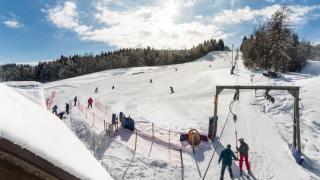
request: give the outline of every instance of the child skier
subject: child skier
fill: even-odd
[[[171,93],[174,93],[173,87],[170,86],[170,89]]]
[[[52,113],[56,115],[57,115],[58,111],[57,113],[58,107],[56,104],[52,109]]]
[[[77,96],[75,96],[74,101],[74,106],[78,105],[77,104]]]
[[[91,97],[88,99],[88,109],[89,107],[92,108],[93,100]]]
[[[249,146],[245,143],[243,138],[241,138],[239,139],[240,143],[240,147],[236,147],[237,149],[240,153],[240,159],[239,164],[240,172],[240,176],[242,176],[242,171],[243,161],[245,161],[245,164],[248,171],[248,174],[252,174],[251,169],[250,171],[250,166],[248,156]]]
[[[66,112],[66,114],[69,114],[70,110],[70,106],[67,102],[65,106]]]

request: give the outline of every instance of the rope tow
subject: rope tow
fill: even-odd
[[[224,124],[223,128],[218,138],[216,139],[221,139],[222,136],[226,125],[228,121],[230,114],[233,114],[231,110],[234,103],[234,101],[231,101],[229,107],[229,112]],[[204,175],[202,179],[203,180],[205,179],[207,173],[212,161],[214,156],[216,152],[217,145],[215,145],[213,154],[212,155],[210,159],[209,163],[207,167]]]

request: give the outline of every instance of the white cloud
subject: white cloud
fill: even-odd
[[[277,4],[260,9],[254,9],[247,7],[234,10],[225,10],[215,15],[208,21],[209,16],[195,16],[187,22],[182,22],[179,18],[180,14],[178,9],[183,7],[180,1],[175,1],[171,0],[160,6],[137,6],[124,8],[115,10],[110,7],[111,0],[95,0],[94,9],[90,13],[96,25],[89,26],[81,22],[77,9],[76,1],[68,1],[63,4],[59,4],[47,10],[48,20],[60,28],[64,28],[77,33],[82,40],[91,41],[103,42],[118,48],[135,47],[143,47],[150,46],[156,48],[188,48],[210,38],[226,38],[237,33],[225,33],[223,28],[227,25],[236,25],[245,22],[260,22],[271,17],[274,12],[281,7]],[[290,6],[295,9],[292,16],[295,23],[303,23],[307,21],[309,12],[320,7],[316,6]],[[188,2],[197,2],[191,0]]]
[[[265,8],[255,10],[247,6],[243,8],[234,10],[225,10],[218,14],[214,16],[213,21],[216,24],[224,25],[239,24],[245,22],[255,22],[259,21],[260,22],[265,20],[271,17],[274,13],[276,11],[282,7],[278,4],[273,5],[265,7]],[[295,5],[297,6],[289,6],[289,8],[293,10],[290,15],[290,18],[292,22],[296,25],[300,25],[306,23],[309,19],[309,18],[308,14],[312,11],[316,9],[320,9],[320,6],[301,6]]]
[[[62,5],[58,5],[55,7],[51,9],[47,10],[48,15],[48,19],[58,27],[61,28],[73,29],[75,31],[81,34],[86,32],[90,29],[89,27],[85,25],[81,25],[78,19],[78,15],[75,2],[67,1]]]
[[[3,25],[4,23],[7,27],[12,28],[19,28],[23,26],[23,25],[16,20],[14,19],[10,19],[12,20],[7,20],[3,21]]]
[[[197,2],[199,0],[184,0],[182,1],[183,5],[184,6],[189,7],[194,6]]]
[[[99,2],[96,5],[96,9],[94,17],[100,25],[99,28],[89,27],[80,23],[75,2],[66,2],[62,5],[58,5],[48,10],[48,19],[58,27],[61,28],[65,28],[77,32],[80,37],[84,40],[103,42],[107,43],[118,48],[131,47],[143,47],[150,46],[156,48],[189,48],[194,45],[210,38],[224,38],[231,35],[230,34],[224,33],[217,27],[211,24],[204,24],[197,21],[185,22],[176,22],[176,16],[178,15],[174,8],[178,4],[170,4],[164,7],[139,6],[123,11],[117,11],[109,9],[108,2],[104,1],[103,3]],[[171,1],[173,3],[177,2]]]
[[[277,1],[275,0],[265,0],[266,2],[275,3]]]

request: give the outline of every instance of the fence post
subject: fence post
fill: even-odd
[[[178,150],[180,151],[180,155],[181,163],[181,167],[184,168],[183,161],[182,153],[182,149]]]
[[[192,142],[193,154],[195,153],[194,144],[194,140],[193,131],[192,134]]]
[[[170,129],[169,132],[169,147],[171,145],[170,140]]]
[[[154,140],[154,123],[152,123],[152,136]]]
[[[137,141],[137,130],[136,132],[135,135],[136,133],[135,140],[135,144],[134,151],[136,151]]]

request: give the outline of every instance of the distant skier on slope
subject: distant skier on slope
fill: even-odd
[[[152,79],[150,79],[150,83],[152,83]]]
[[[175,93],[172,86],[170,86],[170,89],[171,93]]]
[[[66,114],[69,114],[70,110],[70,106],[67,102],[65,106],[66,112]]]
[[[58,106],[56,104],[52,109],[52,114],[53,112],[56,116],[58,114],[57,109],[58,111]]]
[[[93,100],[91,97],[88,99],[88,109],[89,107],[92,108]]]
[[[99,91],[98,87],[96,87],[94,92],[96,93],[100,92]]]
[[[236,147],[237,149],[240,153],[240,159],[239,164],[240,172],[240,176],[242,176],[242,169],[243,161],[245,161],[246,167],[248,171],[248,174],[252,174],[251,169],[250,171],[250,166],[248,156],[249,146],[245,143],[243,138],[241,138],[239,139],[240,143],[240,147]]]
[[[75,96],[74,101],[74,106],[78,105],[77,104],[77,96]]]
[[[232,164],[232,160],[238,160],[238,159],[235,155],[233,151],[231,150],[231,146],[232,145],[228,144],[226,149],[223,150],[220,155],[219,160],[219,165],[222,160],[222,167],[220,176],[220,180],[223,180],[224,178],[224,173],[227,166],[228,168],[229,174],[232,180],[233,176],[233,174],[231,166]]]
[[[57,116],[61,119],[63,119],[65,112],[61,111],[63,112],[58,113]]]
[[[115,88],[113,84],[112,89],[114,89]]]

